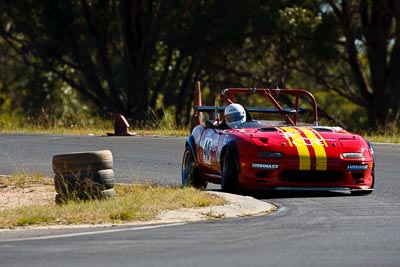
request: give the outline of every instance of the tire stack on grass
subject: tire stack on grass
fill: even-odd
[[[79,200],[102,199],[116,196],[114,185],[115,183],[113,167],[113,157],[111,151],[107,150],[102,150],[98,151],[93,151],[54,155],[52,161],[52,167],[55,174],[54,179],[55,189],[57,193],[55,200],[57,204],[62,204],[70,200]]]

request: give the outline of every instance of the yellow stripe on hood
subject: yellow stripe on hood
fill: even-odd
[[[311,157],[309,147],[311,147],[314,149],[316,162],[316,170],[327,170],[327,158],[325,148],[327,145],[326,140],[318,133],[311,130],[307,128],[300,128],[298,129],[290,127],[279,127],[279,131],[283,134],[286,139],[291,147],[294,146],[296,147],[299,157],[299,170],[311,170]],[[299,129],[305,134],[305,138],[300,134]]]
[[[325,141],[320,134],[318,137],[314,132],[309,129],[305,128],[301,128],[301,129],[306,136],[311,142],[313,148],[315,152],[316,160],[316,170],[327,170],[327,158],[326,154],[325,147],[326,142]]]
[[[287,127],[282,127],[279,129],[283,130],[284,135],[286,139],[287,139],[291,146],[295,146],[297,150],[299,157],[299,169],[302,170],[310,170],[311,168],[311,160],[309,151],[307,146],[303,144],[303,138],[299,132],[295,128]]]

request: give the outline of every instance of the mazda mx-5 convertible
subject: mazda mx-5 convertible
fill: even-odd
[[[214,105],[210,106],[201,105],[200,87],[198,82],[195,94],[195,105],[191,133],[186,142],[182,164],[182,185],[205,188],[208,183],[221,184],[222,191],[233,192],[239,188],[288,189],[348,190],[353,194],[368,194],[374,191],[374,153],[372,144],[359,135],[345,130],[340,127],[320,126],[318,122],[317,105],[315,98],[309,91],[297,89],[233,88],[224,89],[218,95]]]

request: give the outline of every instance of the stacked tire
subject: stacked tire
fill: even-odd
[[[57,194],[55,200],[57,204],[62,204],[70,200],[84,200],[108,198],[117,196],[116,195],[114,187],[115,181],[113,167],[113,157],[110,150],[102,150],[98,151],[91,151],[54,155],[52,161],[52,167],[55,174],[54,179],[54,183]]]

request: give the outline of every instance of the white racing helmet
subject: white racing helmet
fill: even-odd
[[[246,121],[246,114],[245,110],[243,106],[239,104],[234,103],[229,105],[225,108],[224,115],[226,123],[227,124],[229,128],[235,128],[239,126],[242,123]]]

